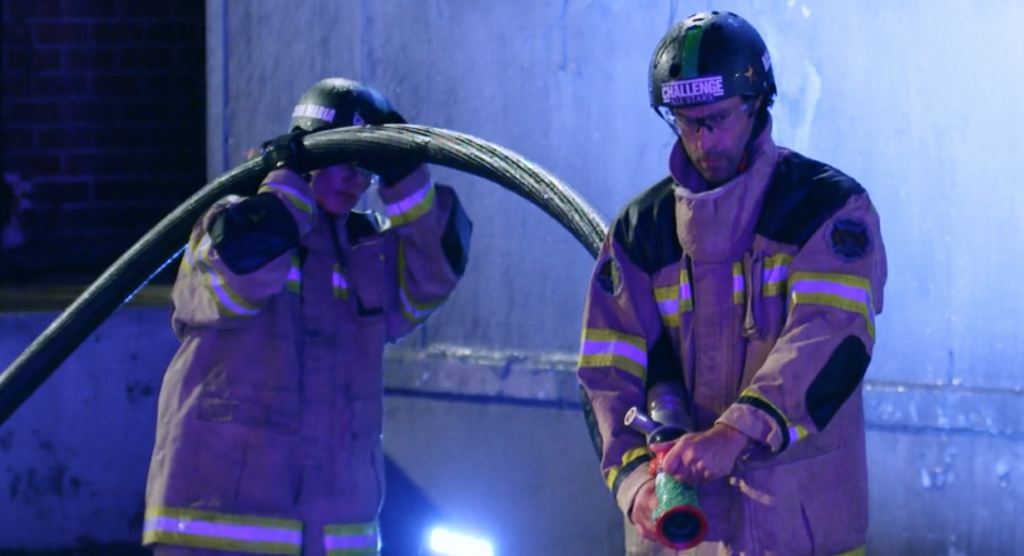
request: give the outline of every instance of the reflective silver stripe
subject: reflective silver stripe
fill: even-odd
[[[743,265],[740,261],[733,264],[732,274],[733,286],[733,300],[734,304],[742,304],[745,300],[745,282],[743,269]]]
[[[209,258],[209,253],[212,248],[212,241],[209,235],[205,235],[197,249],[198,253],[192,257],[193,266],[207,277],[207,286],[213,295],[219,311],[226,316],[233,317],[250,317],[258,313],[260,307],[246,300],[240,295],[228,284],[226,279],[215,269]]]
[[[143,528],[143,544],[163,544],[258,554],[297,556],[301,555],[302,537],[302,525],[299,521],[203,511],[171,507],[154,507],[146,510]]]
[[[297,209],[307,214],[312,214],[313,201],[302,192],[288,185],[277,183],[266,183],[259,189],[258,193],[269,192],[278,193]]]
[[[782,294],[785,290],[788,273],[788,265],[792,260],[792,256],[783,254],[778,254],[766,258],[762,275],[763,289],[763,295],[768,296],[774,296]]]
[[[875,337],[875,316],[872,299],[870,282],[866,279],[858,276],[838,273],[820,273],[798,272],[792,276],[789,288],[792,307],[798,304],[811,304],[828,306],[862,315],[870,337]]]
[[[679,283],[654,289],[654,297],[664,325],[668,327],[680,327],[680,315],[685,312],[691,312],[693,307],[692,288],[688,278],[688,272],[684,269],[679,272]]]
[[[435,198],[435,189],[432,182],[428,182],[426,186],[417,191],[405,198],[385,206],[385,212],[394,225],[398,225],[407,224],[414,221],[427,212],[433,206]]]
[[[332,272],[332,284],[333,294],[335,298],[347,299],[348,295],[348,287],[347,280],[341,272],[340,264],[335,263]]]
[[[581,348],[580,367],[595,367],[610,366],[617,367],[642,379],[646,374],[647,366],[647,349],[646,342],[642,337],[617,332],[609,329],[597,329],[589,328],[584,331],[583,340]]]
[[[420,303],[413,300],[410,294],[406,275],[407,273],[407,265],[405,256],[404,243],[400,243],[398,250],[399,297],[402,304],[403,314],[407,320],[414,324],[418,324],[427,318],[443,303],[444,299],[431,303]]]
[[[301,284],[302,278],[301,263],[297,254],[293,251],[290,258],[290,267],[286,279],[286,287],[289,292],[296,293],[301,293]]]
[[[361,524],[329,525],[324,527],[324,546],[328,556],[369,556],[378,554],[380,547],[380,539],[376,521],[371,523]]]

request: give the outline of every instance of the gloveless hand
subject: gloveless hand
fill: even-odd
[[[657,508],[658,502],[655,491],[655,481],[651,480],[644,483],[637,492],[630,514],[630,520],[639,535],[646,539],[654,541],[658,540],[653,519],[654,510]]]
[[[651,445],[652,452],[663,453],[663,470],[681,482],[695,486],[709,483],[729,475],[735,466],[736,461],[743,451],[750,443],[750,439],[737,429],[724,424],[716,424],[709,430],[697,433],[690,433],[680,437],[676,442]]]

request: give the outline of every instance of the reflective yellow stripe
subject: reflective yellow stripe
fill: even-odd
[[[616,479],[622,468],[626,466],[633,461],[649,453],[648,449],[645,447],[639,447],[630,450],[624,453],[621,459],[621,464],[617,466],[614,466],[609,470],[606,482],[609,489],[613,488]]]
[[[436,194],[434,186],[431,182],[423,189],[412,194],[405,199],[386,205],[385,212],[394,225],[401,225],[413,222],[431,209],[434,205]]]
[[[259,312],[259,306],[245,299],[230,286],[225,278],[213,265],[209,257],[209,253],[212,248],[212,240],[207,234],[200,243],[192,261],[193,266],[205,277],[204,283],[220,314],[232,318],[245,318],[253,316]]]
[[[151,507],[146,509],[143,531],[143,544],[163,544],[257,554],[296,556],[301,555],[302,539],[302,525],[300,521],[204,511],[172,507]]]
[[[763,295],[767,297],[781,295],[785,290],[787,283],[788,266],[792,262],[793,256],[785,254],[778,254],[765,258],[764,263],[763,276],[762,280],[763,284]]]
[[[275,183],[268,183],[259,188],[258,193],[270,192],[279,194],[285,198],[289,203],[297,209],[307,214],[312,214],[312,202],[297,190],[287,185]]]
[[[409,321],[415,325],[425,321],[436,309],[442,305],[445,299],[441,299],[430,303],[425,303],[419,302],[412,297],[409,290],[407,279],[407,266],[404,247],[404,242],[400,242],[398,249],[399,298],[401,302],[403,315]]]
[[[831,307],[861,315],[871,338],[875,338],[874,312],[870,281],[862,277],[848,274],[799,272],[791,276],[789,284],[791,308],[799,304],[811,304]]]
[[[743,266],[742,262],[735,262],[732,267],[733,283],[733,300],[734,304],[743,304],[745,300],[745,290]]]
[[[377,523],[372,522],[363,524],[342,524],[328,525],[324,527],[324,547],[327,556],[377,556],[380,545],[380,541]]]
[[[784,413],[768,399],[752,389],[747,389],[742,392],[740,397],[748,397],[757,399],[769,406],[773,410],[782,418],[786,427],[789,438],[789,443],[784,448],[792,445],[808,436],[808,432],[806,428],[800,425],[793,424]]]
[[[838,554],[832,556],[865,556],[866,552],[865,547],[863,546],[856,549]]]
[[[293,252],[290,258],[291,263],[286,282],[286,287],[289,292],[298,294],[301,293],[301,263],[297,254]]]
[[[347,281],[341,271],[340,263],[335,263],[332,270],[332,286],[333,296],[340,299],[347,300],[349,292]]]
[[[654,290],[654,297],[657,302],[675,300],[679,298],[679,284],[674,284],[674,285],[656,288]]]
[[[662,321],[666,327],[679,327],[681,322],[681,314],[693,310],[692,292],[689,281],[688,272],[684,269],[680,270],[678,283],[672,285],[654,288],[654,296]]]
[[[610,329],[595,329],[589,328],[584,330],[581,345],[580,367],[616,367],[643,380],[646,375],[647,365],[647,348],[646,341],[641,337],[618,332]]]
[[[376,535],[378,532],[378,527],[376,522],[371,522],[360,524],[340,524],[328,525],[324,527],[324,533],[327,535],[348,536],[355,535]]]

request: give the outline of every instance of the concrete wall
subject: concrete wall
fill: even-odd
[[[760,28],[772,52],[781,95],[774,110],[776,141],[833,164],[867,186],[882,216],[890,267],[885,313],[879,318],[879,340],[865,398],[869,431],[872,519],[870,553],[916,556],[1014,554],[1024,542],[1024,387],[1021,279],[1024,193],[1013,172],[1024,138],[1024,111],[1015,110],[1024,5],[1013,0],[873,2],[768,1],[698,2],[567,0],[389,2],[313,0],[301,2],[208,0],[209,175],[213,176],[241,161],[245,149],[284,130],[294,100],[311,84],[328,74],[359,78],[382,89],[412,122],[464,131],[509,147],[556,173],[609,217],[642,188],[663,176],[672,136],[646,105],[646,65],[653,46],[669,26],[697,9],[733,9]],[[578,338],[583,294],[592,261],[567,233],[527,203],[483,181],[438,169],[438,175],[456,185],[477,225],[466,281],[416,341],[394,353],[388,414],[387,448],[395,463],[455,520],[493,536],[516,554],[620,554],[620,525],[599,477],[572,397],[570,363]],[[131,404],[128,385],[142,372],[153,388],[172,348],[121,348],[144,359],[106,359],[89,343],[0,433],[6,485],[40,483],[30,501],[18,490],[0,516],[25,526],[0,530],[0,547],[65,546],[81,534],[100,539],[125,539],[139,502],[154,398]],[[12,359],[46,317],[19,317],[0,328],[0,362]],[[117,315],[98,336],[136,337],[132,315]],[[120,451],[114,456],[80,440],[87,433]],[[103,503],[75,498],[109,489],[120,494]],[[606,538],[578,534],[595,521]],[[149,324],[157,331],[167,315],[156,313]],[[53,513],[66,504],[77,509],[68,515]],[[113,513],[89,522],[89,511]],[[561,529],[565,544],[549,544]],[[86,427],[92,418],[110,426]]]
[[[670,26],[692,12],[707,9],[735,10],[760,29],[771,51],[780,92],[774,111],[776,142],[833,164],[866,185],[881,215],[891,272],[866,402],[872,431],[873,546],[885,554],[1008,553],[1022,540],[1012,527],[1024,513],[1020,491],[1024,431],[1023,298],[1019,273],[1024,267],[1024,188],[1017,186],[1012,164],[1024,142],[1024,111],[1011,109],[1023,79],[1015,71],[1024,40],[1015,30],[1024,18],[1024,6],[1015,1],[824,2],[801,0],[690,1],[636,0],[361,2],[311,1],[300,11],[277,3],[208,0],[211,103],[211,176],[239,162],[245,146],[282,132],[291,106],[306,87],[327,74],[359,78],[383,90],[411,121],[470,133],[514,149],[565,180],[608,217],[645,186],[664,176],[672,135],[648,107],[646,69],[654,44]],[[592,262],[567,234],[537,210],[500,189],[467,176],[438,171],[457,187],[477,225],[469,269],[463,285],[420,338],[428,346],[552,356],[576,350],[584,288]]]

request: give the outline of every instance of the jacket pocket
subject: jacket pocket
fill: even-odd
[[[234,383],[222,390],[205,390],[199,395],[197,416],[199,420],[217,423],[232,423],[285,435],[295,435],[299,433],[301,415],[298,392],[291,389],[238,383]]]
[[[820,458],[812,458],[794,462],[784,463],[745,470],[734,477],[734,484],[743,503],[736,505],[743,508],[743,515],[734,515],[732,521],[734,525],[733,537],[746,546],[734,548],[744,553],[763,554],[817,554],[814,537],[804,518],[804,503],[807,497],[828,495],[826,491],[813,484],[803,484],[804,479],[813,477]]]

